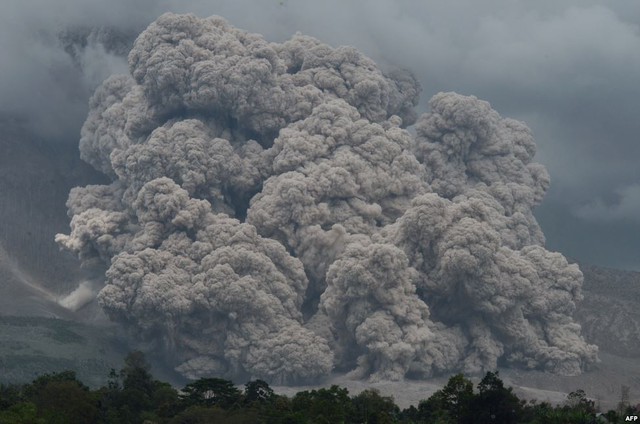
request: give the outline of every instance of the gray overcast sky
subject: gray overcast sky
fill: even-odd
[[[65,140],[76,144],[91,90],[108,74],[127,70],[124,61],[98,47],[85,50],[75,66],[59,45],[57,34],[66,28],[97,25],[139,31],[164,11],[191,12],[204,16],[219,14],[238,27],[263,34],[269,40],[282,41],[298,30],[333,45],[352,44],[386,68],[392,65],[411,69],[423,85],[422,106],[437,91],[454,91],[486,99],[503,115],[523,120],[533,129],[538,147],[538,160],[548,167],[553,186],[536,214],[548,239],[547,246],[568,256],[601,265],[640,270],[640,136],[640,0],[589,1],[447,0],[302,1],[298,0],[213,1],[37,0],[6,0],[0,3],[0,113],[19,117],[37,133],[54,141]]]

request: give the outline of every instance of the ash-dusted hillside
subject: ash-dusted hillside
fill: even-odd
[[[72,256],[60,250],[52,240],[53,236],[67,226],[69,218],[65,212],[65,204],[69,188],[81,181],[87,183],[101,181],[101,176],[80,160],[76,148],[69,143],[45,141],[22,129],[20,123],[11,118],[0,116],[0,197],[0,299],[0,305],[7,303],[6,308],[16,307],[10,304],[16,296],[12,295],[12,290],[31,290],[30,283],[34,283],[55,294],[65,293],[76,287],[82,274]],[[28,307],[20,314],[32,314]],[[3,306],[0,313],[7,313]]]
[[[80,125],[85,114],[90,94],[104,77],[100,77],[99,65],[102,72],[109,68],[106,64],[88,60],[97,51],[104,52],[107,56],[115,58],[128,52],[135,36],[117,29],[105,27],[93,28],[81,26],[63,30],[48,41],[59,47],[59,56],[49,71],[54,79],[48,88],[55,87],[54,93],[44,90],[36,84],[33,88],[37,95],[44,95],[43,91],[52,96],[43,98],[43,102],[58,102],[53,110],[44,111],[36,107],[27,114],[19,108],[15,109],[8,98],[0,109],[0,223],[0,315],[28,315],[68,317],[68,313],[55,306],[58,297],[67,294],[78,286],[79,281],[96,276],[90,272],[80,270],[78,262],[67,252],[62,252],[53,240],[54,235],[67,228],[69,220],[65,206],[69,190],[75,185],[105,182],[105,178],[80,159],[77,146]]]
[[[589,341],[600,346],[601,350],[627,357],[640,358],[640,272],[625,271],[584,264],[579,264],[585,278],[583,288],[584,300],[578,304],[575,317],[582,326],[583,333]]]

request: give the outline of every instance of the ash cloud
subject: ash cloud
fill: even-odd
[[[336,369],[360,378],[385,379],[420,378],[457,371],[477,372],[495,368],[499,363],[575,375],[597,360],[597,348],[586,343],[571,316],[581,296],[582,274],[561,255],[544,249],[544,237],[532,213],[550,184],[545,168],[533,162],[536,146],[526,125],[502,117],[485,102],[453,93],[439,93],[430,100],[430,111],[418,118],[414,112],[420,89],[416,79],[406,71],[383,73],[373,61],[351,47],[334,48],[300,33],[279,44],[236,28],[220,17],[164,14],[138,37],[129,55],[129,75],[110,76],[94,94],[80,143],[81,158],[111,178],[111,184],[75,188],[69,196],[70,235],[58,234],[56,241],[84,261],[99,259],[109,268],[98,300],[110,318],[125,325],[135,336],[158,343],[175,369],[191,379],[213,374],[294,383],[317,379]],[[415,137],[405,129],[417,120]]]

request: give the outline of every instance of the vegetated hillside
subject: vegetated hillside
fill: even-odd
[[[89,384],[102,384],[111,367],[118,367],[127,349],[119,344],[112,331],[107,328],[84,324],[78,321],[94,321],[95,305],[77,313],[69,311],[57,303],[58,298],[74,289],[84,274],[73,257],[60,250],[53,240],[55,233],[68,227],[65,204],[69,189],[78,179],[90,182],[99,180],[99,176],[79,159],[75,139],[70,143],[42,143],[23,129],[17,120],[0,116],[0,223],[0,288],[0,382],[26,382],[43,373],[73,369]]]
[[[86,325],[76,322],[51,318],[31,317],[0,316],[0,383],[24,383],[46,373],[74,370],[82,381],[94,388],[104,384],[111,368],[118,369],[128,349],[118,338],[112,329],[103,327],[98,329],[92,325]]]

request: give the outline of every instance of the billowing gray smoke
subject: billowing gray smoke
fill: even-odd
[[[261,378],[291,383],[315,379],[338,369],[362,378],[397,379],[458,371],[477,372],[504,364],[574,375],[597,360],[597,348],[586,343],[571,316],[581,296],[582,273],[559,254],[544,250],[544,238],[532,214],[550,183],[544,167],[532,162],[536,147],[526,125],[500,116],[485,102],[453,93],[440,93],[430,101],[430,111],[417,120],[415,137],[403,128],[416,122],[418,83],[408,72],[382,73],[373,62],[351,47],[333,48],[300,34],[279,45],[232,27],[222,19],[165,14],[139,36],[129,56],[130,76],[112,76],[94,93],[80,143],[81,157],[114,180],[110,185],[74,188],[68,202],[72,233],[57,236],[58,243],[85,261],[101,260],[108,268],[105,284],[97,298],[107,314],[140,337],[160,343],[176,370],[191,378],[214,375]]]

